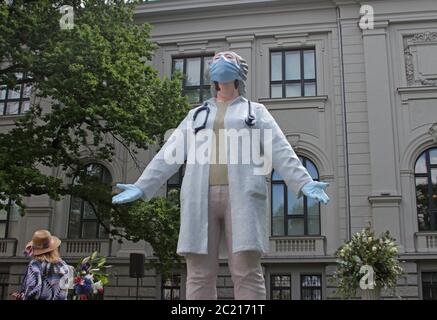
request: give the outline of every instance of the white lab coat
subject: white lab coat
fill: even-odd
[[[268,252],[269,226],[269,212],[268,208],[266,175],[254,175],[253,170],[256,165],[252,164],[228,164],[228,174],[229,190],[232,224],[232,252],[248,250],[255,250],[264,253]],[[241,129],[245,128],[260,129],[261,133],[265,129],[271,129],[272,135],[271,143],[272,149],[271,165],[284,180],[287,185],[298,198],[302,196],[301,189],[305,184],[313,180],[293,150],[285,136],[265,106],[259,103],[252,102],[252,112],[255,116],[256,124],[249,128],[245,122],[248,112],[248,100],[241,95],[231,102],[227,109],[224,120],[224,128]],[[180,196],[181,212],[181,220],[177,251],[180,256],[189,253],[207,254],[208,245],[208,209],[209,163],[199,164],[187,163],[182,183]],[[179,133],[178,137],[173,133],[160,150],[148,165],[140,177],[134,184],[142,190],[144,194],[143,200],[150,200],[161,186],[181,167],[180,163],[168,164],[164,159],[164,150],[168,147],[183,146],[184,159],[194,152],[193,144],[184,143],[187,139],[188,130],[198,126],[204,122],[206,111],[200,112],[193,126],[190,126],[194,113],[200,106],[191,110],[178,127],[179,131],[183,133],[183,142]],[[207,100],[210,109],[210,113],[205,128],[212,130],[217,109],[214,97]],[[220,246],[220,257],[226,256],[225,243],[222,235]],[[263,138],[258,140],[263,151]],[[200,143],[196,141],[196,148]]]

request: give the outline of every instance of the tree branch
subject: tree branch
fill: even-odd
[[[105,230],[109,235],[111,232],[110,227],[107,227],[103,221],[100,214],[97,210],[93,202],[89,201],[88,197],[83,197],[82,199],[88,202],[92,208],[100,225],[102,225]]]
[[[132,159],[133,160],[136,167],[139,171],[141,171],[141,167],[140,167],[138,162],[139,162],[137,157],[135,156],[127,145],[112,132],[110,132],[111,136],[119,142],[129,153]]]

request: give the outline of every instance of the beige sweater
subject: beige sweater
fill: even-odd
[[[224,131],[219,129],[224,129],[224,119],[225,113],[230,101],[226,102],[218,101],[216,99],[218,110],[214,121],[213,130],[216,138],[216,142],[212,147],[212,154],[210,167],[209,184],[212,185],[228,185],[228,176],[226,160],[226,154],[224,144]],[[221,155],[223,159],[220,162],[220,153],[224,153]],[[213,159],[217,159],[214,162]]]

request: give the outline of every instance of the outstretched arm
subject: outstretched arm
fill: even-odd
[[[188,123],[191,119],[191,111],[187,115],[172,134],[157,154],[153,158],[137,181],[133,185],[142,190],[143,194],[142,198],[147,201],[153,197],[157,191],[170,177],[176,173],[184,162],[187,156],[187,137]],[[169,159],[169,154],[174,152],[177,157]]]
[[[124,203],[134,201],[140,198],[142,198],[147,201],[153,197],[157,191],[172,175],[176,173],[186,158],[187,152],[187,137],[188,123],[191,118],[191,112],[189,112],[183,121],[179,125],[160,150],[153,158],[137,181],[133,184],[117,184],[117,187],[124,190],[123,192],[113,197],[112,203]],[[178,156],[177,159],[168,159],[167,155],[172,152],[176,152]],[[168,160],[177,160],[172,162]]]
[[[182,121],[174,132],[173,132],[159,151],[152,159],[136,182],[132,186],[136,187],[142,191],[142,198],[147,201],[151,199],[162,185],[174,174],[176,173],[184,162],[187,156],[187,137],[188,123],[191,119],[191,112],[188,112],[187,116]],[[177,161],[169,161],[168,156],[170,152],[175,152],[178,156]]]

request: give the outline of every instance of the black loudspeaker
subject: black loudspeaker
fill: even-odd
[[[130,255],[129,276],[133,278],[140,278],[144,277],[145,265],[145,255],[141,253],[131,253]]]

